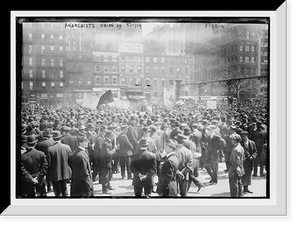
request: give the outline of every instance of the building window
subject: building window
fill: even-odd
[[[51,89],[54,90],[55,88],[55,83],[53,82],[51,82]]]
[[[63,67],[63,59],[60,59],[60,67]]]
[[[158,62],[158,58],[157,57],[153,57],[153,62],[156,63]]]
[[[46,82],[42,82],[42,88],[45,89],[46,87]]]
[[[111,57],[113,58],[113,62],[114,62],[118,61],[118,57],[116,56]]]
[[[125,62],[125,57],[123,55],[121,58],[121,62]]]
[[[150,61],[150,57],[146,57],[145,60],[145,62],[149,63]]]
[[[108,66],[106,64],[104,67],[104,72],[108,72]]]
[[[60,71],[60,78],[63,78],[63,71]]]
[[[161,73],[164,74],[165,74],[165,67],[161,67]]]
[[[101,66],[97,65],[95,67],[95,72],[100,72],[100,67]]]
[[[138,56],[137,61],[139,64],[142,60],[142,58],[140,57],[139,58]]]
[[[153,70],[154,73],[157,73],[158,71],[158,67],[154,67]]]
[[[51,59],[51,65],[53,68],[54,64],[54,59]]]
[[[45,60],[46,59],[42,58],[42,66],[45,66]]]
[[[117,72],[117,66],[113,65],[112,67],[112,71],[115,72]]]
[[[91,83],[91,79],[89,77],[87,80],[87,84],[90,85]]]
[[[251,58],[251,63],[255,63],[255,57],[253,55]]]
[[[133,66],[131,65],[129,69],[129,70],[132,74],[133,70]]]
[[[29,82],[29,90],[33,90],[33,82]]]
[[[42,70],[42,78],[45,78],[46,72],[45,74],[45,70]]]
[[[29,66],[32,66],[33,64],[33,58],[29,58]]]
[[[32,34],[30,32],[28,35],[29,40],[32,41]]]
[[[245,58],[245,63],[249,63],[249,57],[247,55]]]
[[[112,78],[112,84],[116,85],[117,83],[117,78],[118,77],[114,76]]]
[[[126,78],[122,77],[121,79],[121,83],[122,85],[126,85]]]
[[[32,45],[29,45],[28,53],[31,54],[32,52]]]
[[[41,34],[41,39],[45,39],[45,34]]]
[[[59,40],[62,40],[63,38],[63,36],[61,35],[59,35]]]
[[[189,67],[185,67],[185,74],[188,74],[189,73],[188,68]]]
[[[112,56],[108,56],[108,61],[111,62],[112,62]]]
[[[250,31],[248,29],[246,32],[246,39],[249,39],[250,35]]]
[[[157,77],[156,79],[155,77],[153,82],[156,87],[157,84]]]
[[[163,78],[162,77],[161,82],[162,87],[166,86],[165,85],[165,79]]]
[[[121,65],[121,70],[124,74],[126,71],[125,65]]]
[[[189,80],[186,76],[185,80],[185,84],[188,84],[189,82]]]
[[[145,81],[146,85],[146,86],[150,86],[151,85],[149,77],[148,79],[147,77]]]
[[[240,63],[243,63],[244,61],[244,60],[243,56],[240,56]]]
[[[50,35],[50,39],[54,39],[54,35]]]
[[[80,78],[78,82],[78,84],[80,84],[81,86],[82,82],[82,78]]]
[[[70,80],[69,83],[70,84],[72,85],[73,84],[73,80]]]
[[[41,53],[44,54],[45,52],[45,46],[41,46]]]
[[[251,46],[251,52],[255,52],[255,46]]]
[[[101,77],[99,76],[95,76],[95,83],[96,85],[100,85],[101,83]]]
[[[145,69],[146,73],[149,74],[150,72],[150,66],[146,66]]]
[[[173,86],[173,82],[175,82],[173,80],[169,80],[169,85],[172,86]]]
[[[245,46],[245,51],[248,52],[249,52],[250,49],[249,46]]]
[[[63,53],[63,47],[59,47],[59,53]]]
[[[161,63],[165,63],[165,58],[163,56],[161,59]]]
[[[250,75],[250,69],[248,68],[246,68],[246,75]]]
[[[137,70],[139,74],[140,73],[142,72],[142,66],[138,66]]]
[[[104,84],[109,84],[109,76],[104,76]]]
[[[239,47],[239,51],[241,51],[242,53],[243,49],[243,45],[240,45]]]
[[[133,57],[129,57],[129,61],[132,62],[134,62],[134,58]]]
[[[50,53],[54,53],[54,46],[51,46],[50,49]]]
[[[33,70],[29,70],[29,78],[33,78]]]

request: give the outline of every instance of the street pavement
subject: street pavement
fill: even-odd
[[[192,183],[188,193],[188,197],[230,197],[228,174],[223,172],[225,169],[225,163],[221,162],[219,165],[218,179],[218,183],[214,185],[209,185],[210,177],[205,170],[200,170],[198,179],[205,185],[198,193],[197,190],[199,188]],[[113,177],[111,181],[111,185],[116,190],[111,190],[109,194],[102,194],[102,185],[97,181],[94,182],[94,193],[95,197],[106,197],[110,196],[115,197],[134,197],[134,192],[132,182],[132,180],[122,179],[120,173],[116,174],[113,174]],[[243,195],[246,197],[266,197],[266,192],[267,182],[266,177],[252,177],[252,184],[248,189],[254,193],[252,194],[248,193]],[[54,196],[54,192],[51,192],[46,195],[50,196]],[[159,196],[155,193],[152,193],[152,197]],[[70,194],[70,184],[68,184],[68,190]],[[156,190],[156,185],[153,189]]]

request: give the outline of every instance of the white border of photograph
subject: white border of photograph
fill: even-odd
[[[11,205],[1,214],[5,216],[49,216],[144,216],[227,216],[231,215],[242,216],[283,216],[287,214],[287,116],[287,55],[286,51],[287,43],[286,39],[287,15],[287,3],[285,2],[275,11],[140,11],[99,11],[95,12],[91,11],[87,12],[67,11],[25,11],[11,12],[11,112],[12,116],[11,131]],[[15,44],[16,38],[15,27],[16,17],[25,17],[50,16],[103,17],[101,16],[154,17],[270,17],[270,131],[270,152],[272,152],[270,158],[270,166],[271,170],[270,179],[270,198],[268,199],[191,199],[51,199],[15,199],[15,172],[16,170],[15,159],[16,144],[15,139],[15,123],[13,122],[19,114],[16,114],[16,75]]]

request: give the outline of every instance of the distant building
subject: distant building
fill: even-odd
[[[67,101],[69,96],[66,92],[67,87],[66,78],[66,69],[65,71],[66,63],[65,57],[66,49],[66,31],[64,28],[63,23],[25,23],[23,25],[23,55],[22,84],[22,102],[36,102],[42,104],[52,104]]]

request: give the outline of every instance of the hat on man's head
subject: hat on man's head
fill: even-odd
[[[166,142],[167,145],[174,149],[177,147],[178,143],[178,142],[172,139],[167,139]]]
[[[247,135],[248,136],[249,135],[248,131],[243,131],[239,133],[241,134],[239,135]]]
[[[138,143],[141,148],[146,147],[149,145],[149,141],[147,139],[143,138],[142,138]]]
[[[218,128],[214,125],[209,125],[207,128],[207,130],[215,129]]]
[[[131,115],[130,117],[130,121],[137,120],[136,115]]]
[[[175,138],[174,136],[175,140],[179,143],[177,144],[181,144],[188,138],[186,136],[182,134],[178,134]]]
[[[141,130],[144,132],[149,132],[150,130],[151,129],[147,126],[143,127]]]
[[[47,128],[43,130],[42,135],[44,137],[50,137],[52,133],[51,129],[49,128]]]
[[[242,140],[240,135],[234,132],[234,133],[230,135],[230,138],[238,142],[240,142]]]
[[[188,128],[184,128],[183,133],[185,136],[190,135],[192,133],[190,128],[186,127]]]
[[[38,138],[37,140],[36,137],[33,133],[31,136],[30,134],[27,138],[26,144],[27,143],[29,145],[33,145],[38,142]]]
[[[53,135],[52,136],[53,140],[58,140],[62,138],[63,136],[60,131],[53,131]]]
[[[82,133],[80,133],[77,137],[77,142],[82,142],[86,140],[89,141],[86,135]]]

